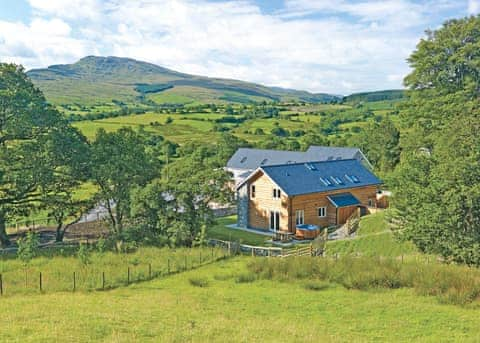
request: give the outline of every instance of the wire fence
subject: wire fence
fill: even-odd
[[[105,263],[101,265],[88,264],[72,269],[72,264],[66,260],[63,265],[48,268],[47,266],[40,267],[27,266],[23,268],[0,273],[0,296],[20,294],[55,292],[64,292],[108,290],[178,273],[198,268],[211,263],[228,258],[231,254],[225,249],[220,249],[212,246],[211,248],[196,248],[180,250],[177,254],[173,251],[168,257],[156,259],[148,263],[134,261],[126,265],[118,265],[110,266]]]

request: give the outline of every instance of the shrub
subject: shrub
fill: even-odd
[[[313,281],[313,280],[305,283],[303,286],[306,290],[319,291],[327,289],[331,286],[330,285],[328,282],[318,281]]]
[[[235,281],[238,283],[250,283],[255,281],[256,279],[256,275],[252,273],[247,273],[249,272],[240,274],[237,276]]]
[[[209,281],[205,278],[199,277],[192,277],[188,279],[190,280],[189,281],[192,286],[199,287],[203,288],[208,286],[209,285]]]
[[[17,245],[18,243],[18,248],[17,255],[20,260],[26,265],[34,258],[38,255],[38,246],[39,242],[38,235],[32,231],[28,231],[26,235],[18,240]]]

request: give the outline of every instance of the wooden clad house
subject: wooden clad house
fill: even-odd
[[[353,212],[375,206],[377,191],[381,181],[359,161],[355,159],[283,164],[259,167],[237,186],[238,212],[238,226],[266,230],[289,232],[294,234],[299,226],[309,225],[320,228],[344,224]]]

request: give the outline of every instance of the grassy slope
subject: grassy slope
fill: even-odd
[[[360,222],[360,226],[356,238],[342,241],[332,241],[328,243],[327,250],[328,255],[337,253],[341,255],[358,253],[363,255],[372,256],[399,256],[405,254],[415,254],[417,251],[411,242],[399,242],[389,230],[384,218],[384,213],[381,212],[376,214],[363,217]]]
[[[269,237],[263,235],[232,229],[225,226],[227,225],[236,223],[236,216],[230,216],[217,219],[217,225],[212,226],[207,229],[207,237],[221,240],[232,241],[239,241],[244,244],[254,245],[261,246],[265,246],[265,240],[269,239]]]
[[[5,341],[66,341],[79,342],[96,340],[121,342],[132,341],[216,341],[303,341],[307,342],[332,341],[407,341],[412,340],[436,342],[441,341],[480,341],[478,306],[471,306],[467,308],[439,304],[434,298],[417,296],[408,289],[370,292],[347,290],[339,286],[333,286],[318,292],[304,289],[302,282],[285,282],[257,281],[253,283],[236,283],[234,276],[243,271],[248,258],[238,258],[177,275],[107,292],[46,294],[26,297],[18,296],[2,298],[0,302],[0,318],[3,324],[0,329],[0,340]],[[209,283],[208,287],[200,288],[191,285],[189,281],[191,277],[207,279]]]

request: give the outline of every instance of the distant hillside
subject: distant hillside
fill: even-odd
[[[235,80],[212,78],[181,73],[149,63],[128,58],[88,56],[73,64],[51,66],[45,69],[36,69],[28,71],[28,75],[37,86],[45,93],[48,100],[55,104],[68,104],[77,103],[88,104],[117,101],[128,103],[146,99],[158,103],[183,103],[230,102],[245,103],[255,101],[288,101],[292,100],[310,102],[328,102],[334,100],[339,100],[340,97],[328,94],[315,94],[310,92],[262,86],[258,84]]]
[[[405,90],[383,90],[381,91],[355,93],[347,96],[343,98],[343,102],[370,102],[388,100],[396,100],[401,99],[405,97]]]

